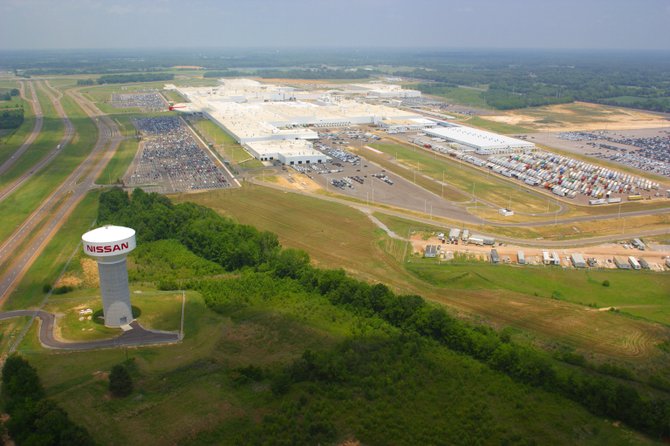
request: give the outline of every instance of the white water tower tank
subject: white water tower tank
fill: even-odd
[[[118,327],[128,324],[133,321],[128,280],[126,257],[136,246],[135,230],[126,227],[107,225],[87,232],[82,237],[84,253],[96,259],[98,266],[100,283],[103,305],[104,322],[106,327]]]

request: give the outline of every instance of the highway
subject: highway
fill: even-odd
[[[32,99],[28,99],[25,95],[25,87],[21,88],[23,99],[30,103],[35,117],[35,121],[33,129],[21,146],[13,153],[11,157],[4,162],[0,167],[0,175],[2,175],[8,171],[28,149],[35,140],[41,131],[43,124],[43,114],[40,103],[37,97],[34,82],[27,82],[30,89]],[[26,85],[22,81],[21,86]]]
[[[110,339],[82,342],[64,342],[56,339],[54,335],[55,321],[55,315],[50,313],[39,310],[17,310],[0,313],[0,321],[17,317],[38,317],[41,321],[39,335],[41,345],[47,348],[66,350],[86,350],[106,348],[114,348],[124,346],[142,346],[158,344],[173,343],[180,341],[180,333],[174,332],[169,332],[155,331],[144,329],[137,321],[133,321],[130,325],[131,329],[114,338]]]
[[[48,198],[44,200],[41,204],[8,239],[0,248],[0,268],[6,267],[0,278],[0,304],[10,295],[26,272],[73,210],[91,188],[95,187],[94,183],[115,152],[123,138],[115,122],[104,114],[76,91],[69,91],[68,95],[74,99],[85,112],[95,123],[98,129],[98,139],[93,149],[89,155]]]
[[[0,190],[0,201],[3,200],[45,167],[57,156],[69,141],[73,138],[75,131],[74,127],[64,111],[60,102],[61,97],[56,97],[49,89],[55,91],[48,83],[48,81],[44,81],[48,88],[43,89],[52,103],[58,115],[64,123],[65,129],[63,136],[58,144],[53,147],[46,156],[45,156],[36,164],[7,186]]]

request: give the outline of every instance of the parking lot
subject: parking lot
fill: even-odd
[[[179,117],[156,117],[134,119],[134,124],[142,136],[140,148],[125,180],[125,185],[131,188],[140,187],[147,191],[165,193],[185,192],[198,190],[226,188],[232,185],[232,179],[211,157],[196,139],[192,132]]]
[[[568,132],[535,134],[529,135],[529,140],[577,153],[611,161],[645,171],[665,176],[670,177],[670,128],[665,128],[655,129],[623,130],[617,131]]]
[[[111,95],[111,104],[116,108],[139,108],[144,111],[156,111],[167,110],[169,104],[165,100],[162,95],[155,90],[147,90],[142,92],[128,93],[116,93]]]
[[[342,194],[353,197],[367,204],[374,205],[380,204],[398,207],[420,212],[430,215],[452,215],[456,211],[465,215],[463,209],[418,186],[412,182],[385,170],[361,157],[355,155],[346,149],[351,140],[343,140],[344,144],[336,146],[332,145],[332,140],[321,140],[316,143],[315,147],[332,157],[332,161],[328,163],[296,166],[291,166],[294,170],[306,175],[325,190]]]

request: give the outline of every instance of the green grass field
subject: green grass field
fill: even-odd
[[[476,116],[472,116],[465,122],[469,125],[480,128],[494,132],[504,134],[508,134],[527,133],[533,130],[520,126],[514,125],[497,122],[490,120],[488,120],[484,117]]]
[[[63,135],[64,129],[64,124],[58,116],[51,102],[43,90],[41,84],[36,89],[37,94],[43,113],[43,125],[40,133],[31,146],[8,171],[4,173],[0,179],[0,187],[7,185],[24,173],[43,157],[59,143]],[[15,145],[12,149],[10,154],[20,146],[27,135],[32,129],[32,125],[25,129],[24,139],[12,140]]]
[[[25,218],[30,215],[45,198],[49,196],[86,157],[93,148],[97,137],[97,128],[93,122],[76,104],[71,98],[65,96],[62,100],[63,107],[76,130],[76,134],[70,143],[65,145],[55,159],[37,175],[33,177],[0,203],[0,212],[4,217],[6,224],[0,225],[0,240],[5,240]]]
[[[409,168],[415,169],[437,181],[441,181],[443,176],[447,183],[462,192],[462,197],[472,197],[473,189],[476,197],[495,204],[496,207],[507,207],[511,201],[514,205],[513,209],[519,213],[537,213],[552,212],[556,210],[555,204],[544,198],[526,192],[525,188],[511,184],[493,175],[479,171],[459,162],[440,156],[436,156],[422,149],[400,144],[390,143],[392,144],[370,144],[375,148],[396,159],[397,162]],[[433,188],[438,195],[440,186],[436,184]],[[367,157],[371,156],[371,151],[362,152]]]
[[[184,343],[167,347],[69,353],[46,351],[36,343],[35,324],[19,349],[37,368],[50,397],[60,402],[74,420],[87,426],[100,443],[123,441],[131,444],[200,443],[220,443],[226,434],[247,428],[239,420],[261,421],[263,415],[280,409],[280,403],[271,394],[268,382],[242,387],[235,380],[236,368],[253,364],[272,370],[299,356],[305,349],[326,350],[355,333],[391,333],[378,321],[371,325],[322,299],[292,295],[273,297],[223,316],[208,311],[198,293],[188,291]],[[625,358],[643,369],[649,362],[656,368],[668,365],[667,355],[653,344],[669,331],[621,314],[602,312],[567,301],[594,296],[602,276],[585,276],[585,271],[537,270],[498,269],[487,264],[467,264],[448,270],[427,262],[404,262],[406,244],[390,240],[366,216],[345,206],[254,185],[239,189],[180,195],[178,199],[198,202],[245,223],[277,233],[283,245],[307,250],[319,266],[343,267],[368,280],[381,280],[407,292],[414,292],[496,325],[516,328],[515,337],[528,337],[542,345],[549,338],[553,349],[563,345],[595,355],[589,359]],[[581,408],[554,395],[521,386],[471,360],[442,348],[430,349],[431,365],[414,377],[420,387],[395,382],[392,398],[373,398],[362,403],[353,397],[334,400],[299,384],[288,397],[297,399],[304,393],[327,407],[337,407],[337,428],[359,433],[360,440],[389,442],[389,438],[373,436],[376,430],[393,432],[391,425],[403,426],[402,432],[435,432],[435,410],[451,416],[436,419],[467,421],[476,413],[486,413],[485,423],[493,426],[490,436],[553,439],[560,444],[638,444],[648,441],[585,413]],[[95,197],[91,194],[78,208],[35,265],[10,302],[16,308],[35,300],[43,283],[53,281],[95,212]],[[135,394],[126,400],[108,399],[104,373],[127,356],[137,364]],[[153,293],[149,287],[133,285],[133,304],[139,306],[153,328],[173,328],[178,298],[166,309],[162,300],[152,305],[143,298]],[[659,300],[667,275],[640,287],[608,273],[612,298],[621,299],[636,292],[651,294],[649,299]],[[51,299],[65,314],[79,298],[92,306],[96,300],[86,300],[86,289]],[[76,318],[70,321],[71,334],[92,328]],[[385,219],[385,223],[402,235],[410,229]],[[409,406],[415,416],[411,425],[402,424]],[[560,299],[551,299],[552,291],[560,291]],[[438,401],[450,402],[446,407],[434,406]],[[444,429],[455,432],[449,423]]]
[[[132,118],[142,115],[128,115],[119,114],[111,116],[119,126],[121,133],[127,138],[122,141],[113,157],[102,172],[96,181],[99,184],[118,184],[120,179],[125,175],[135,156],[139,147],[139,141],[135,138],[136,130],[132,123]]]
[[[4,133],[0,135],[0,164],[4,163],[24,142],[34,127],[35,123],[35,119],[32,107],[25,101],[18,99],[23,106],[24,110],[24,122],[16,129],[3,130]],[[27,90],[27,96],[30,97],[30,92]]]
[[[423,93],[440,97],[451,103],[485,109],[491,109],[482,96],[482,92],[486,89],[480,89],[464,87],[432,87]],[[417,88],[418,84],[411,84],[406,86],[406,88]]]
[[[236,166],[243,166],[247,168],[262,167],[262,163],[256,159],[220,127],[208,119],[192,119],[188,121],[204,139],[213,145],[218,154],[231,163]]]
[[[58,235],[49,242],[43,252],[37,259],[21,281],[16,289],[9,297],[3,306],[5,310],[27,308],[39,304],[44,296],[42,289],[44,284],[53,284],[63,270],[66,263],[80,242],[82,234],[90,228],[95,219],[97,212],[98,191],[91,191],[78,205],[58,232]]]
[[[665,353],[655,346],[670,335],[670,331],[649,321],[630,318],[622,314],[595,311],[584,305],[592,303],[587,294],[568,295],[569,291],[563,292],[558,282],[548,282],[542,289],[533,288],[547,279],[540,275],[525,288],[503,289],[508,279],[501,281],[503,285],[477,288],[488,282],[478,278],[476,269],[465,282],[472,281],[472,288],[445,286],[433,283],[433,277],[422,277],[413,270],[414,265],[401,262],[405,253],[405,244],[393,242],[365,216],[342,205],[321,201],[317,199],[256,186],[245,187],[240,190],[216,191],[176,196],[178,201],[192,201],[212,208],[241,222],[277,233],[283,245],[306,250],[318,265],[326,267],[340,267],[365,280],[387,283],[398,292],[419,294],[475,317],[480,317],[496,326],[513,326],[549,344],[554,340],[582,351],[592,352],[600,359],[654,361]],[[406,220],[375,214],[397,234],[406,236],[413,223]],[[636,276],[615,275],[631,281],[612,292],[619,300],[627,295],[622,290],[633,290]],[[565,281],[574,280],[581,284],[584,272],[570,270],[565,273]],[[659,275],[659,286],[667,287],[670,279],[667,275]],[[563,297],[559,300],[549,298],[557,286]],[[640,300],[640,294],[633,293],[629,297],[630,305]],[[600,306],[613,305],[604,300],[598,300]],[[527,269],[523,273],[532,274],[537,270]]]
[[[174,90],[162,90],[161,93],[168,101],[168,102],[177,103],[187,102],[185,98],[178,92]]]
[[[267,414],[281,414],[288,401],[302,401],[309,411],[324,411],[344,438],[337,438],[339,444],[348,436],[370,444],[415,444],[416,438],[498,438],[551,439],[556,444],[644,444],[650,441],[624,428],[617,428],[587,413],[579,406],[558,396],[518,384],[470,359],[434,345],[424,347],[423,352],[413,357],[411,368],[393,359],[387,359],[398,378],[385,381],[379,368],[367,369],[367,375],[376,383],[365,387],[390,389],[379,394],[358,394],[358,388],[346,383],[334,383],[322,388],[309,383],[297,384],[284,396],[273,396],[268,378],[249,385],[239,381],[238,368],[253,365],[271,373],[308,350],[327,351],[352,335],[388,337],[394,330],[380,322],[371,323],[333,306],[325,299],[299,295],[276,296],[223,316],[208,311],[198,293],[188,292],[184,342],[178,345],[151,348],[102,350],[82,353],[52,352],[35,345],[34,327],[19,350],[37,369],[50,397],[63,406],[75,421],[84,425],[101,445],[122,442],[129,444],[230,444],[230,438],[248,431]],[[108,398],[105,371],[127,358],[133,359],[135,390],[128,399]],[[411,422],[407,417],[408,409],[412,412]]]

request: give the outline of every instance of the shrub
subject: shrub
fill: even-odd
[[[114,366],[111,371],[109,377],[109,389],[112,394],[117,397],[124,397],[132,393],[133,387],[132,379],[127,369],[124,365],[119,364]]]

